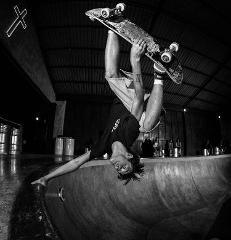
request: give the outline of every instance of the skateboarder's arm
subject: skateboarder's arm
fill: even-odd
[[[90,155],[91,151],[88,151],[88,152],[72,160],[58,168],[48,174],[37,180],[31,183],[32,184],[41,184],[45,186],[48,180],[55,177],[68,173],[78,169],[79,167],[85,163],[90,160]]]
[[[135,97],[133,101],[131,113],[135,116],[138,121],[140,120],[143,111],[144,97],[144,92],[142,78],[141,67],[140,60],[142,55],[144,51],[146,46],[144,42],[142,41],[136,41],[138,42],[134,43],[131,49],[130,60],[132,68],[133,76],[133,80],[135,92]]]

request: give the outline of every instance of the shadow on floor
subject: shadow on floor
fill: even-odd
[[[48,233],[44,225],[43,221],[38,218],[40,218],[37,197],[36,199],[34,188],[31,184],[32,181],[40,177],[48,172],[50,168],[54,167],[54,162],[49,162],[33,171],[32,173],[25,177],[17,193],[17,195],[13,205],[11,215],[9,227],[9,236],[8,240],[37,240],[54,239]]]

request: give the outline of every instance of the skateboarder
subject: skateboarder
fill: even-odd
[[[49,179],[72,171],[77,169],[83,164],[88,161],[101,156],[105,153],[109,153],[110,157],[109,160],[118,173],[119,178],[127,180],[126,183],[131,179],[139,179],[142,172],[142,167],[137,156],[131,152],[130,148],[138,136],[140,132],[151,132],[158,122],[162,106],[163,92],[163,81],[162,77],[165,72],[157,66],[154,66],[154,77],[153,88],[150,95],[144,93],[141,71],[141,65],[140,61],[146,47],[145,41],[140,40],[133,44],[130,53],[130,61],[133,73],[129,73],[119,70],[119,41],[118,37],[113,31],[109,30],[105,52],[105,77],[108,82],[110,87],[117,97],[113,103],[109,119],[103,134],[98,142],[93,146],[92,150],[74,159],[45,176],[31,183],[34,184],[38,183],[44,185]],[[147,102],[146,111],[144,111],[144,103],[147,98]]]

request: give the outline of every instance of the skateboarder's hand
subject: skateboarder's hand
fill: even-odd
[[[46,182],[45,177],[44,179],[43,177],[39,179],[32,182],[31,183],[32,185],[39,184],[45,186],[46,186]]]
[[[135,41],[132,46],[131,51],[130,58],[131,62],[134,61],[139,61],[141,57],[144,53],[146,48],[146,44],[144,40],[140,39],[140,40]]]

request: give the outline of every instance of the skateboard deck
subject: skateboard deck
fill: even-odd
[[[119,8],[117,3],[117,7],[113,9],[107,8],[100,8],[92,9],[84,13],[93,21],[96,20],[105,26],[110,29],[130,43],[133,44],[137,40],[143,38],[146,43],[147,47],[145,53],[146,56],[156,64],[158,68],[163,69],[167,74],[170,79],[177,84],[181,84],[183,79],[183,73],[181,65],[175,55],[179,48],[179,45],[176,43],[172,43],[168,49],[164,48],[158,43],[156,39],[155,39],[145,31],[134,23],[128,19],[123,17],[122,13],[124,9]]]

